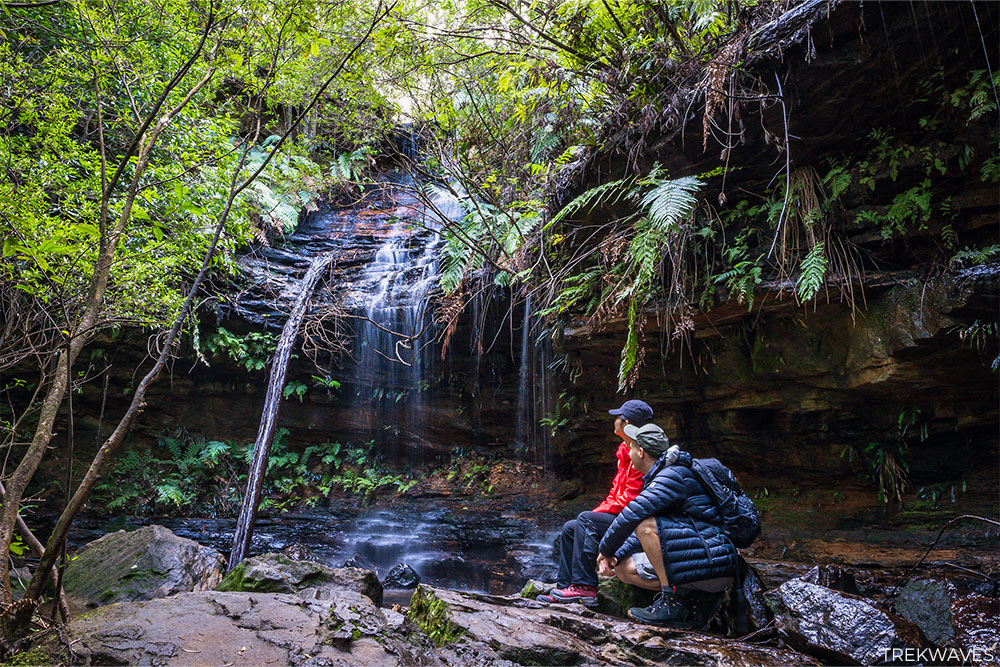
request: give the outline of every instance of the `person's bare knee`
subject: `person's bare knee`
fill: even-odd
[[[619,563],[614,569],[614,573],[617,578],[624,583],[635,585],[636,580],[640,578],[636,568],[632,557],[628,557],[624,561]]]
[[[661,586],[658,580],[648,580],[640,576],[634,562],[633,558],[629,557],[622,563],[615,567],[615,576],[623,583],[650,590],[660,590]]]

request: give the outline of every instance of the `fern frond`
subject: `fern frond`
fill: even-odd
[[[603,204],[614,204],[630,191],[636,180],[632,177],[622,179],[603,184],[590,189],[575,198],[556,213],[542,230],[547,230],[570,215],[585,208],[597,206]]]
[[[221,457],[229,453],[231,447],[229,443],[221,441],[209,441],[204,447],[199,454],[200,461],[213,465],[216,464]]]
[[[662,231],[671,231],[679,222],[690,214],[697,202],[696,194],[705,183],[693,176],[686,176],[680,178],[663,181],[641,198],[640,204],[647,212],[648,217],[651,223]]]
[[[532,149],[530,160],[532,162],[538,162],[543,159],[557,146],[561,143],[562,137],[560,133],[552,130],[551,125],[539,132]]]
[[[628,332],[626,342],[622,350],[620,366],[618,376],[619,391],[626,390],[630,377],[638,359],[638,342],[637,309],[634,299],[629,305],[628,316]]]
[[[802,301],[808,301],[816,295],[823,284],[827,270],[828,262],[824,252],[824,242],[820,241],[815,244],[801,263],[800,275],[796,285],[797,297]]]
[[[166,504],[172,504],[178,507],[182,506],[188,502],[188,498],[184,494],[178,486],[167,483],[156,486],[156,489],[158,502]]]

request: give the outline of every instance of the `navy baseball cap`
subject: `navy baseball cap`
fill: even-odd
[[[649,405],[642,400],[627,400],[620,408],[608,410],[609,414],[614,415],[620,415],[629,422],[637,426],[642,426],[649,422],[653,419],[653,411]]]

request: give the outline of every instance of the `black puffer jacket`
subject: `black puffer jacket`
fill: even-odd
[[[605,534],[600,545],[600,552],[608,557],[617,557],[619,561],[642,550],[634,531],[638,524],[648,517],[655,516],[668,580],[675,585],[735,575],[738,554],[735,547],[720,527],[721,519],[717,508],[691,470],[691,454],[681,451],[673,465],[666,465],[666,454],[657,461],[644,476],[642,492],[623,509]]]

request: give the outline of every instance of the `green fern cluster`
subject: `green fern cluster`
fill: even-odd
[[[704,183],[693,175],[669,180],[657,164],[642,178],[628,177],[600,185],[590,189],[575,198],[554,215],[544,228],[548,230],[574,214],[599,207],[610,207],[623,202],[630,204],[634,211],[623,223],[632,226],[632,237],[622,261],[610,271],[600,265],[592,266],[580,273],[565,277],[555,298],[545,312],[561,312],[587,299],[587,310],[600,306],[614,312],[624,307],[627,314],[628,331],[622,353],[618,377],[619,387],[623,389],[633,382],[640,362],[641,310],[654,294],[656,279],[661,270],[669,244],[679,237],[684,222],[690,218],[697,203],[697,195]],[[611,288],[597,292],[605,273],[614,274],[617,279]]]
[[[107,482],[97,487],[94,499],[108,510],[128,509],[138,514],[181,513],[209,516],[232,516],[239,510],[253,452],[252,444],[195,438],[181,428],[159,437],[157,448],[162,454],[162,458],[150,452],[128,451],[109,472]],[[383,467],[371,443],[363,446],[347,447],[337,442],[310,445],[300,452],[288,447],[288,429],[280,428],[275,434],[265,472],[260,508],[284,511],[303,506],[314,506],[329,495],[337,487],[366,499],[376,491],[387,487],[404,494],[416,481],[406,475],[391,473]]]
[[[493,278],[496,283],[505,286],[522,277],[522,270],[516,260],[517,253],[532,241],[541,219],[536,209],[537,202],[523,202],[516,208],[508,209],[468,196],[459,199],[465,213],[461,221],[453,221],[446,225],[442,233],[444,244],[440,261],[439,285],[445,294],[451,295],[457,291],[469,274],[484,269],[488,264],[503,269],[495,272]]]

